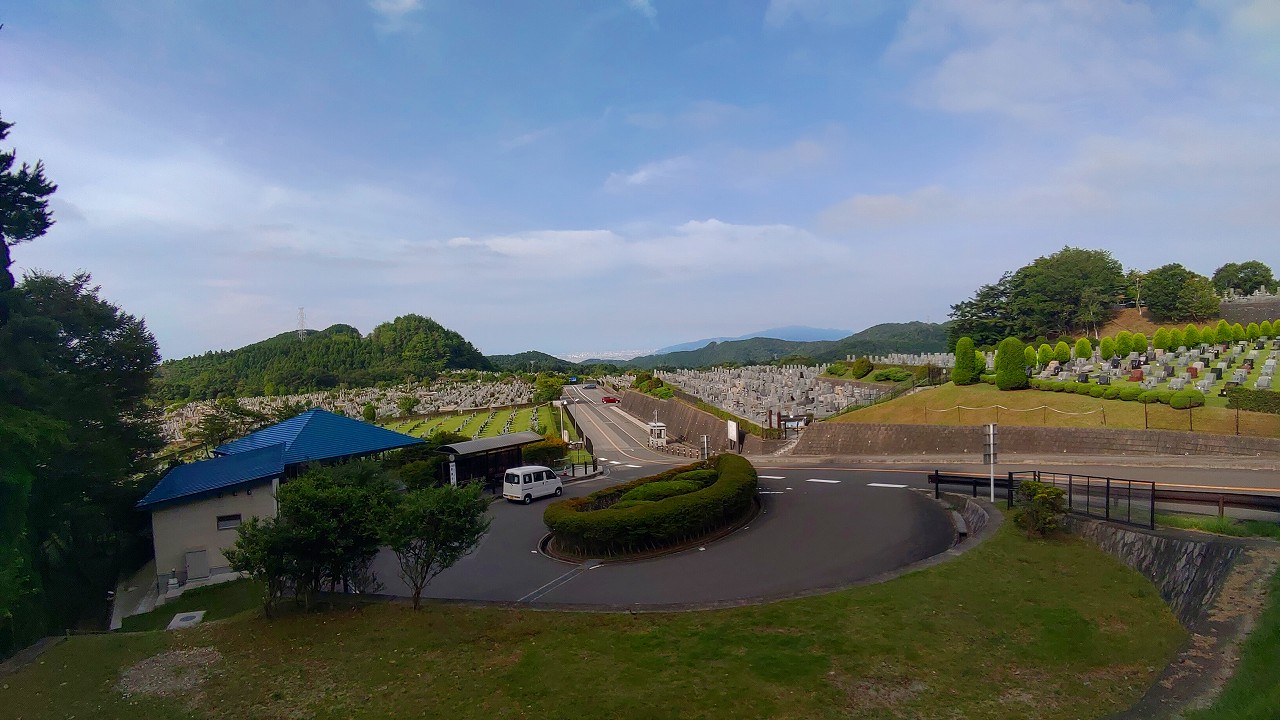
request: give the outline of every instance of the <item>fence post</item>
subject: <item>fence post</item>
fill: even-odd
[[[1071,481],[1070,476],[1068,479],[1068,507],[1069,511],[1074,509],[1073,502],[1073,484]]]
[[[938,470],[935,469],[932,475],[932,480],[934,484],[935,492],[935,499],[939,499],[940,495],[939,474]]]
[[[1111,509],[1111,478],[1107,477],[1106,482],[1105,496],[1106,502],[1105,516],[1106,520],[1110,521]]]
[[[1013,505],[1015,486],[1014,475],[1014,471],[1009,471],[1007,476],[1008,478],[1007,501],[1007,508],[1012,509]]]
[[[1155,484],[1153,481],[1150,485],[1150,512],[1149,516],[1150,520],[1150,529],[1154,530],[1156,525],[1155,516]]]

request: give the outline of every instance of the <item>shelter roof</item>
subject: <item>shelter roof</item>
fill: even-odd
[[[459,442],[441,446],[439,452],[462,456],[479,454],[526,445],[544,440],[543,436],[535,432],[529,431],[522,431],[468,441]]]
[[[218,455],[234,455],[276,444],[283,444],[285,448],[284,461],[286,465],[361,456],[423,443],[421,439],[376,426],[317,408],[313,408],[299,415],[220,446],[213,451]]]
[[[205,493],[228,488],[250,482],[263,480],[282,475],[285,465],[285,445],[278,443],[244,452],[178,466],[170,470],[152,490],[137,504],[137,508],[146,508]]]

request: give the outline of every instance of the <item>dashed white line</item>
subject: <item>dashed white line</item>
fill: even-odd
[[[868,483],[867,486],[869,487],[892,488],[905,488],[909,486],[902,484],[874,483],[873,483]]]
[[[606,461],[613,465],[619,465],[623,464],[619,461],[609,460],[611,461]]]
[[[784,494],[784,492],[782,491],[766,491],[762,490],[757,492],[759,493],[757,494]]]
[[[758,476],[759,479],[780,480],[786,479],[785,476],[760,475]]]
[[[642,468],[643,466],[632,464],[628,464],[624,466],[630,468]]]
[[[811,478],[806,480],[806,482],[816,483],[831,484],[838,484],[842,481],[835,480]]]

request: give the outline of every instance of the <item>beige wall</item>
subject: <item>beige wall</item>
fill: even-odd
[[[203,549],[207,551],[208,564],[212,571],[225,567],[227,562],[221,551],[233,544],[237,536],[236,529],[217,530],[217,516],[240,514],[243,522],[254,516],[275,516],[276,508],[272,487],[272,481],[262,483],[236,487],[234,495],[230,490],[202,499],[173,505],[152,512],[152,522],[157,575],[164,577],[173,569],[183,573],[186,552]]]

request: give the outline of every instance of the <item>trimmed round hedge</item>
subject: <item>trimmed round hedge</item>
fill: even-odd
[[[742,518],[750,509],[757,490],[757,474],[750,462],[738,455],[724,454],[711,461],[700,462],[601,490],[584,497],[557,501],[544,511],[544,521],[558,550],[579,556],[608,557],[654,551],[693,540],[715,532]],[[622,497],[646,485],[684,482],[704,485],[701,489],[648,502],[633,498],[620,502]],[[701,479],[709,480],[712,473],[715,481],[702,483]]]

